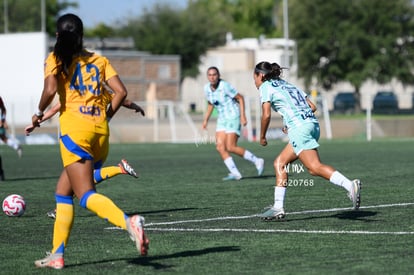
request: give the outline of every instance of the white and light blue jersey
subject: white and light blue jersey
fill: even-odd
[[[277,112],[283,117],[284,123],[288,128],[294,128],[299,127],[305,123],[318,123],[318,121],[306,100],[307,95],[303,91],[282,79],[276,79],[278,80],[264,81],[259,88],[260,93],[261,103],[270,102],[272,109]]]
[[[233,87],[226,81],[220,80],[218,86],[215,91],[212,90],[209,83],[204,86],[204,93],[206,100],[216,108],[219,118],[226,119],[233,119],[240,116],[240,108],[238,102],[233,98],[238,94],[237,90]]]

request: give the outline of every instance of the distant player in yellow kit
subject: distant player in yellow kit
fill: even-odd
[[[87,51],[83,47],[83,24],[80,18],[73,14],[65,14],[57,20],[57,37],[54,49],[47,58],[45,64],[45,75],[43,92],[38,106],[38,110],[32,118],[32,125],[38,126],[43,116],[43,112],[51,103],[57,92],[59,96],[60,105],[60,150],[64,168],[56,186],[56,217],[54,226],[52,251],[46,258],[35,261],[35,267],[47,267],[55,269],[60,269],[64,267],[64,254],[74,219],[74,209],[73,194],[79,199],[80,205],[116,226],[127,230],[141,255],[146,255],[150,243],[144,232],[144,218],[138,215],[128,216],[107,197],[96,192],[93,177],[93,170],[102,166],[107,156],[109,148],[109,130],[108,121],[118,110],[127,95],[127,91],[116,72],[109,62],[107,58]],[[114,94],[109,105],[102,89],[102,82],[107,82]]]

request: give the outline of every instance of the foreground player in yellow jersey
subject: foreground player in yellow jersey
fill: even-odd
[[[128,174],[138,179],[138,174],[134,170],[128,163],[124,158],[117,166],[113,166],[103,167],[94,171],[94,180],[96,184],[97,184],[104,180],[115,176],[121,174]],[[53,117],[60,110],[61,106],[60,102],[59,102],[45,112],[42,118],[37,122],[41,123]],[[129,109],[134,110],[144,116],[145,116],[145,112],[141,107],[130,100],[126,99],[123,102],[122,106]],[[32,124],[25,127],[25,133],[27,136],[35,130],[36,126]],[[106,93],[108,90],[109,98],[112,98],[113,92],[107,85],[108,84],[103,83]]]
[[[38,106],[38,110],[32,118],[32,125],[38,126],[43,116],[43,112],[51,103],[57,92],[59,96],[60,106],[60,150],[64,168],[56,186],[56,217],[54,226],[52,251],[46,258],[35,261],[35,266],[62,269],[64,265],[64,254],[74,219],[74,209],[73,194],[79,199],[80,205],[116,226],[127,230],[141,255],[146,255],[150,243],[144,232],[144,218],[138,215],[128,216],[107,197],[96,192],[93,177],[93,170],[100,167],[106,159],[109,148],[109,130],[108,121],[118,110],[127,95],[127,91],[116,72],[109,62],[107,58],[87,51],[83,47],[83,24],[80,18],[73,14],[65,14],[57,20],[57,37],[54,50],[47,58],[45,64],[45,75],[43,92]],[[114,93],[108,108],[107,100],[102,87],[102,82],[107,82]]]
[[[119,165],[101,167],[97,169],[94,169],[94,183],[98,184],[105,180],[121,174],[127,174],[132,176],[138,179],[138,174],[126,159],[122,159],[118,164]],[[39,120],[39,123],[42,123],[53,117],[57,113],[59,112],[61,105],[59,102],[45,112],[41,120]],[[144,116],[145,116],[145,112],[141,107],[130,100],[125,99],[122,106],[129,109],[134,110]],[[32,124],[25,127],[25,133],[28,137],[37,127]],[[113,92],[108,85],[104,83],[105,91],[109,94],[108,98],[112,98]],[[47,216],[54,219],[56,218],[56,209],[47,212]],[[108,103],[109,105],[110,99]]]

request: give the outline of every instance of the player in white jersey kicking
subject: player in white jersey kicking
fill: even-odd
[[[244,148],[237,145],[237,142],[240,135],[241,125],[245,126],[247,122],[245,114],[244,98],[240,93],[227,82],[221,79],[219,71],[217,67],[210,67],[207,71],[207,76],[209,83],[204,86],[204,93],[205,97],[208,102],[208,107],[202,125],[202,129],[207,129],[207,125],[214,108],[216,108],[218,115],[215,139],[216,137],[216,148],[229,171],[228,176],[224,177],[223,180],[240,180],[242,176],[232,158],[231,154],[235,154],[251,162],[255,165],[259,176],[262,175],[264,168],[264,160],[257,157],[249,151]]]
[[[361,184],[360,180],[356,179],[352,181],[331,166],[321,163],[317,149],[319,147],[318,140],[320,136],[319,122],[314,114],[316,107],[307,97],[306,93],[295,86],[281,79],[282,69],[277,63],[261,62],[256,65],[253,76],[255,84],[259,91],[262,107],[260,142],[263,146],[267,146],[266,134],[271,118],[271,109],[277,112],[283,117],[283,121],[289,137],[289,142],[279,154],[274,161],[274,165],[276,176],[276,186],[274,192],[274,205],[258,216],[266,220],[281,219],[285,217],[284,204],[284,200],[288,179],[288,165],[294,161],[299,159],[308,170],[311,175],[323,177],[332,183],[342,187],[348,191],[348,195],[353,203],[353,209],[357,210],[360,206],[361,198],[360,194]]]

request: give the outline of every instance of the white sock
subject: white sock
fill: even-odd
[[[19,144],[16,140],[9,138],[7,141],[7,145],[11,147],[15,150],[17,150],[19,148]]]
[[[330,180],[330,182],[336,185],[340,186],[344,188],[349,192],[351,191],[352,185],[352,181],[347,178],[339,172],[337,171],[336,171],[331,175]]]
[[[280,209],[284,207],[284,200],[286,189],[286,187],[282,187],[276,186],[274,192],[274,203],[273,207],[276,209]]]
[[[230,172],[232,174],[236,176],[240,176],[241,178],[241,175],[234,162],[232,158],[233,157],[228,157],[228,158],[224,160],[224,162],[226,166]]]
[[[247,150],[245,150],[245,152],[243,156],[243,158],[255,164],[257,160],[257,157],[249,151]]]

